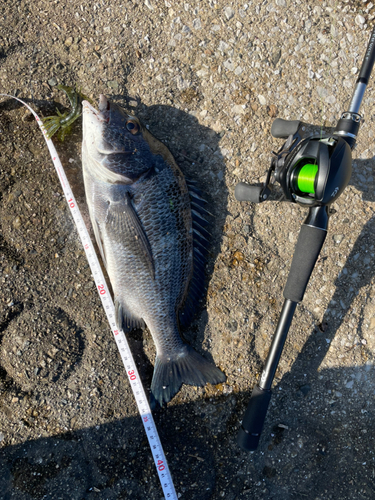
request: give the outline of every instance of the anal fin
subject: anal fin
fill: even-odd
[[[116,322],[117,326],[125,332],[128,332],[134,329],[139,328],[144,328],[145,324],[142,319],[137,317],[126,308],[126,306],[115,299],[115,308]]]

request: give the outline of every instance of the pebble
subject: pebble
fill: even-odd
[[[154,10],[154,8],[150,1],[151,0],[145,0],[144,2],[147,7],[151,10]]]
[[[117,81],[108,81],[107,84],[108,87],[116,90],[119,88],[119,85]]]
[[[265,97],[263,95],[259,94],[258,97],[258,99],[261,105],[266,105],[267,101]]]
[[[334,241],[337,245],[341,243],[344,237],[344,235],[342,234],[335,234],[334,233],[333,238]]]
[[[230,71],[234,71],[235,67],[235,63],[230,59],[229,59],[223,63],[224,67]]]
[[[13,220],[12,224],[15,229],[19,229],[22,225],[22,222],[20,217],[18,216]]]
[[[235,114],[245,114],[245,110],[243,105],[236,105],[232,107],[231,111]]]
[[[358,14],[355,19],[355,23],[358,25],[361,25],[365,24],[365,19],[362,15]]]
[[[235,13],[235,12],[232,7],[228,6],[229,7],[225,7],[224,12],[227,19],[228,20],[232,19],[234,17]]]
[[[226,42],[222,41],[220,41],[218,46],[218,50],[222,51],[220,52],[225,52],[229,47],[229,46]]]
[[[194,19],[193,24],[193,28],[196,30],[198,30],[202,28],[202,24],[200,19],[198,18],[196,19]]]

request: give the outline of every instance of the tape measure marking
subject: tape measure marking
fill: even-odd
[[[28,108],[36,120],[43,134],[55,168],[64,192],[65,197],[77,228],[97,289],[100,298],[113,334],[133,392],[149,443],[165,499],[172,500],[177,500],[177,496],[167,462],[151,411],[137,368],[124,332],[118,329],[115,322],[115,309],[92,242],[75,199],[64,170],[52,140],[48,138],[46,129],[35,111],[27,104],[19,98],[5,94],[0,94],[0,96],[12,98],[18,101]]]

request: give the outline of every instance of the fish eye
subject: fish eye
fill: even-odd
[[[126,123],[126,127],[128,131],[129,131],[134,135],[138,133],[139,129],[139,127],[137,123],[133,121],[129,120]]]

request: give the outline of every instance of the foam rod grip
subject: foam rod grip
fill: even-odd
[[[278,138],[286,138],[290,135],[294,135],[297,131],[301,123],[299,120],[293,120],[293,121],[281,119],[282,118],[278,118],[274,120],[271,129],[271,133],[273,137]]]
[[[252,392],[250,400],[247,407],[237,439],[237,443],[242,450],[246,451],[253,451],[257,449],[264,423],[271,396],[271,390],[262,390],[259,386],[255,386]]]
[[[319,255],[327,234],[326,230],[304,224],[301,228],[292,261],[291,267],[286,285],[284,291],[284,297],[294,302],[301,302],[303,298],[307,285],[314,267]]]

